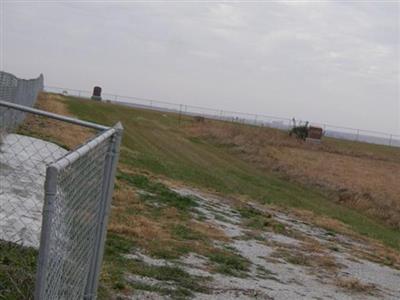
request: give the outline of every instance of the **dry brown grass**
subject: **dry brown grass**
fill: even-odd
[[[164,240],[169,238],[168,233],[164,230],[160,224],[151,220],[147,217],[136,215],[135,216],[127,217],[123,218],[122,222],[112,222],[109,226],[109,231],[115,233],[137,238],[142,241],[154,239],[159,239]]]
[[[135,190],[127,185],[121,184],[117,182],[118,189],[113,194],[113,202],[112,212],[108,229],[111,232],[142,241],[144,247],[147,240],[148,241],[157,238],[163,240],[169,240],[171,237],[167,230],[165,230],[163,225],[160,221],[152,220],[149,216],[145,216],[148,209],[145,205],[139,198]],[[128,208],[130,212],[126,212]],[[168,213],[166,218],[168,219]]]
[[[29,114],[20,129],[21,133],[28,133],[31,135],[46,139],[46,140],[54,142],[67,148],[68,149],[72,149],[83,143],[95,135],[95,131],[78,125],[75,125],[45,117]],[[65,101],[62,97],[54,94],[41,93],[38,97],[36,108],[66,116],[71,116],[66,106]]]
[[[351,237],[351,238],[356,241],[368,248],[360,248],[358,244],[349,245],[354,256],[363,259],[376,262],[377,263],[391,266],[400,270],[400,254],[392,249],[375,240],[357,234],[349,228],[343,223],[325,216],[318,216],[309,211],[297,209],[291,211],[296,217],[305,221],[316,225],[322,228]],[[310,239],[303,237],[303,240],[308,243],[307,247],[312,250],[314,242]],[[317,252],[320,245],[315,245],[314,251]]]
[[[317,215],[310,211],[301,209],[292,209],[291,212],[298,218],[305,221],[316,225],[322,228],[335,232],[337,232],[354,237],[360,237],[346,225],[338,220],[325,216]]]
[[[322,244],[317,240],[311,237],[303,235],[301,238],[302,242],[296,248],[294,251],[298,255],[305,257],[308,262],[307,264],[317,271],[319,270],[323,270],[327,271],[331,273],[336,273],[340,266],[336,261],[334,257],[329,252],[326,246]]]
[[[287,247],[279,246],[271,255],[271,257],[276,258],[281,258],[287,262],[293,264],[297,265],[301,265],[309,267],[312,272],[319,272],[323,271],[332,274],[336,274],[339,266],[335,260],[333,256],[330,255],[325,251],[322,248],[318,249],[318,252],[308,251],[303,247]]]
[[[300,247],[302,251],[306,252],[307,253],[315,253],[320,254],[325,252],[326,248],[319,242],[311,237],[306,236],[302,238],[303,240]]]
[[[358,279],[354,278],[337,277],[336,279],[335,277],[335,284],[339,287],[355,293],[361,293],[374,294],[378,292],[378,291],[377,287],[373,284],[368,284],[360,282]]]
[[[322,268],[331,272],[333,272],[337,270],[339,266],[333,257],[325,254],[317,255],[313,255],[312,257],[313,261],[313,265],[317,267],[317,269],[321,269]]]
[[[190,227],[201,234],[206,236],[212,240],[222,241],[226,242],[230,240],[229,239],[223,231],[208,223],[201,222],[197,221],[192,221],[188,223]]]
[[[125,187],[119,188],[114,190],[113,196],[113,200],[112,204],[114,209],[124,209],[124,207],[129,206],[135,207],[133,208],[139,212],[145,210],[145,206],[142,202],[138,201],[138,199],[136,195],[136,191],[132,188],[128,186],[123,186]],[[115,185],[119,185],[118,180],[117,180]]]
[[[319,186],[330,191],[334,191],[336,201],[349,207],[358,209],[366,213],[371,216],[377,217],[393,227],[400,228],[400,201],[398,197],[400,194],[400,164],[392,161],[386,161],[342,155],[340,154],[291,148],[286,148],[275,154],[275,158],[281,166],[278,170],[293,179],[307,185]]]
[[[167,253],[171,256],[179,256],[183,248],[204,255],[214,250],[213,248],[207,241],[213,240],[228,241],[229,239],[222,231],[210,224],[189,218],[176,208],[169,206],[157,208],[151,207],[145,204],[138,194],[136,189],[122,182],[117,180],[117,188],[113,195],[113,201],[112,212],[108,229],[110,233],[114,233],[134,241],[139,248],[154,256],[161,256]],[[183,226],[200,239],[186,239],[178,237],[174,233],[174,229],[178,226]],[[123,166],[120,168],[132,174],[136,173]]]
[[[323,138],[323,142],[319,144],[306,143],[300,140],[291,137],[284,131],[276,129],[264,127],[256,127],[231,123],[207,120],[205,123],[198,123],[194,122],[189,125],[186,129],[194,136],[213,137],[229,144],[233,143],[239,145],[265,145],[290,147],[334,153],[358,157],[365,157],[373,159],[395,161],[400,163],[400,152],[398,148],[362,143],[327,138]]]
[[[135,242],[137,246],[150,254],[155,255],[162,249],[164,251],[173,252],[175,248],[179,247],[179,242],[173,239],[169,230],[161,220],[156,220],[147,215],[146,212],[147,208],[131,190],[126,190],[124,186],[121,190],[117,191],[114,195],[112,212],[108,228],[108,232],[117,234]],[[127,212],[127,208],[131,211],[135,211],[135,213]]]
[[[210,139],[217,143],[230,146],[231,150],[245,160],[264,170],[274,172],[287,179],[309,186],[321,189],[329,194],[331,198],[339,203],[358,210],[368,215],[379,219],[394,228],[400,228],[400,151],[395,148],[383,148],[379,146],[344,142],[327,139],[321,145],[309,144],[289,137],[285,132],[272,129],[244,126],[209,121],[205,123],[194,123],[188,127],[188,135]]]
[[[400,270],[400,255],[396,252],[392,251],[390,248],[388,249],[379,245],[372,245],[368,251],[361,249],[356,248],[352,249],[352,254],[359,259],[363,259],[381,264],[389,266],[396,269]]]

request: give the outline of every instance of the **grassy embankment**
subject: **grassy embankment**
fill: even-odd
[[[102,276],[101,296],[106,299],[115,293],[129,293],[130,289],[152,290],[178,298],[189,296],[194,291],[207,292],[205,279],[191,276],[178,267],[152,266],[127,258],[126,254],[135,253],[134,249],[143,250],[152,257],[174,260],[182,255],[193,252],[208,257],[213,271],[236,276],[245,276],[249,263],[230,248],[216,248],[213,241],[226,241],[227,237],[199,217],[194,220],[192,216],[196,208],[196,199],[177,195],[158,180],[177,182],[207,190],[244,202],[248,199],[290,210],[305,215],[305,211],[311,212],[313,221],[334,231],[341,224],[359,234],[375,239],[398,251],[400,247],[400,236],[398,231],[383,221],[379,215],[354,207],[338,204],[332,194],[316,180],[314,175],[319,172],[330,173],[315,168],[308,173],[297,173],[291,171],[302,169],[314,154],[320,160],[336,154],[347,163],[354,160],[371,157],[375,161],[399,161],[399,151],[395,148],[327,139],[321,149],[309,149],[305,145],[289,139],[285,133],[276,130],[212,121],[194,123],[192,118],[179,116],[175,114],[150,111],[48,94],[42,94],[38,103],[39,108],[63,114],[73,115],[81,119],[109,125],[121,120],[125,129],[111,217]],[[80,128],[38,117],[31,120],[19,129],[21,133],[49,140],[67,148],[73,148],[94,133]],[[283,231],[284,227],[280,224],[271,223],[267,216],[254,215],[239,207],[243,217],[250,218],[250,225],[260,230]],[[126,272],[165,281],[175,282],[180,288],[176,290],[133,283],[126,276]],[[19,275],[12,273],[17,262],[6,248],[0,247],[4,252],[3,264],[9,268],[7,290]],[[28,293],[33,283],[34,269],[34,263],[25,289]],[[321,182],[331,182],[335,188],[334,175],[330,174]],[[301,157],[301,163],[290,164],[295,156]],[[13,292],[8,294],[18,298],[18,294]],[[260,148],[269,149],[265,154]],[[336,161],[330,160],[331,165]]]
[[[192,118],[186,117],[178,118],[178,115],[129,108],[117,105],[75,100],[66,102],[71,113],[82,119],[110,125],[120,120],[124,125],[125,129],[120,161],[121,165],[131,168],[145,170],[157,175],[174,180],[182,181],[194,186],[205,188],[225,194],[246,196],[264,203],[290,208],[309,210],[318,215],[326,216],[340,221],[347,225],[357,233],[379,240],[396,249],[400,249],[400,235],[398,231],[387,226],[380,221],[349,208],[335,203],[321,191],[287,180],[283,180],[271,172],[267,172],[241,159],[236,154],[229,151],[230,144],[220,144],[212,140],[191,135],[188,129],[192,123]],[[356,149],[361,149],[386,155],[398,155],[398,149],[388,147],[340,141],[330,139],[328,143],[337,143],[337,148]],[[256,127],[252,130],[261,130]]]

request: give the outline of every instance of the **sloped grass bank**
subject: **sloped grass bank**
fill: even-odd
[[[316,190],[283,180],[273,174],[261,170],[231,154],[218,144],[213,144],[209,139],[195,138],[187,134],[185,125],[191,124],[193,118],[185,117],[180,118],[175,114],[150,111],[130,108],[113,104],[93,102],[74,98],[67,98],[66,103],[71,113],[82,119],[111,125],[121,120],[125,129],[120,162],[128,168],[139,169],[169,178],[185,182],[191,185],[210,189],[224,194],[239,195],[250,197],[263,203],[268,203],[284,207],[309,210],[318,215],[326,216],[343,222],[356,232],[368,237],[376,239],[398,250],[400,249],[400,235],[398,231],[390,228],[381,223],[354,210],[335,203],[324,194]]]

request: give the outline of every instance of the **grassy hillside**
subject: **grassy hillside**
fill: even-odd
[[[242,157],[238,151],[232,151],[233,145],[226,143],[221,143],[216,140],[200,134],[193,134],[193,119],[188,117],[178,117],[178,115],[129,108],[122,106],[64,97],[61,101],[65,102],[70,112],[81,119],[110,125],[121,120],[125,129],[119,169],[128,169],[141,170],[171,180],[181,181],[190,185],[208,189],[225,194],[244,198],[249,197],[263,203],[268,203],[291,209],[298,209],[310,211],[319,216],[326,216],[341,221],[358,233],[379,240],[393,248],[400,249],[400,236],[399,231],[388,226],[378,218],[368,217],[364,214],[348,207],[335,203],[324,191],[309,185],[284,178]],[[398,149],[368,145],[360,143],[355,144],[330,140],[331,152],[355,151],[363,153],[367,156],[373,154],[398,158]],[[258,128],[246,127],[250,130],[263,130]]]
[[[322,270],[329,273],[337,287],[363,291],[372,289],[373,285],[364,285],[355,278],[340,279],[339,266],[334,257],[345,250],[354,259],[368,260],[395,269],[400,269],[400,202],[398,196],[400,192],[400,152],[397,148],[329,139],[325,139],[321,145],[310,145],[288,137],[287,133],[277,130],[216,121],[195,122],[192,118],[169,113],[156,112],[50,94],[41,94],[37,108],[109,125],[122,121],[125,128],[109,226],[99,294],[99,299],[112,299],[140,291],[151,291],[177,299],[191,298],[195,293],[212,294],[214,274],[226,276],[227,282],[234,278],[248,278],[256,275],[275,280],[275,267],[261,269],[253,252],[240,252],[235,246],[245,242],[249,249],[262,245],[273,251],[265,262],[279,258],[290,264],[307,266],[319,275]],[[37,251],[2,242],[0,246],[0,299],[31,299],[34,285]],[[39,116],[29,115],[17,132],[50,141],[68,149],[76,147],[97,134],[93,130]],[[181,263],[183,259],[195,254],[206,260],[207,276],[199,276],[188,273]],[[273,239],[273,234],[278,239],[283,237],[294,239],[295,243],[284,246]],[[314,239],[298,230],[307,225],[316,235]],[[278,215],[290,218],[290,225],[284,222]],[[360,238],[359,234],[381,242],[386,246],[365,238]],[[151,262],[141,259],[142,253]],[[281,274],[286,280],[289,274]],[[299,287],[291,286],[294,291]]]
[[[361,143],[324,138],[322,144],[310,144],[289,137],[286,132],[272,129],[239,126],[232,124],[209,121],[205,123],[195,123],[188,128],[192,135],[205,139],[214,144],[226,146],[227,150],[240,159],[250,163],[255,167],[280,177],[323,192],[332,200],[348,207],[357,209],[367,215],[378,219],[393,228],[400,229],[400,184],[400,149],[386,146]]]
[[[399,270],[400,263],[399,206],[400,154],[397,148],[327,139],[320,145],[306,144],[290,138],[284,131],[215,121],[196,122],[191,118],[169,113],[156,112],[44,93],[40,95],[36,106],[41,109],[109,125],[122,121],[125,128],[109,226],[99,294],[99,299],[110,299],[142,291],[150,291],[180,299],[190,298],[196,293],[213,294],[211,277],[215,274],[234,277],[247,278],[254,268],[253,254],[238,252],[234,245],[245,241],[258,247],[262,244],[274,249],[268,260],[277,256],[294,265],[314,266],[317,275],[322,269],[330,272],[336,286],[342,287],[344,282],[337,281],[339,266],[333,257],[345,249],[355,259],[367,260]],[[0,299],[31,299],[36,266],[36,252],[2,243],[0,247]],[[97,134],[92,130],[38,116],[29,115],[17,133],[45,139],[70,150]],[[211,272],[209,277],[200,277],[186,272],[181,261],[194,253],[207,261],[207,270]],[[275,242],[271,234],[280,239],[282,235],[299,240],[294,244],[288,244],[288,249],[282,250],[283,244]],[[314,239],[298,230],[306,224],[319,238]],[[226,230],[233,225],[242,233],[234,237]],[[263,270],[263,276],[271,277],[274,267],[269,271]],[[19,259],[20,253],[28,253],[26,262]],[[288,226],[279,215],[292,220]],[[140,258],[141,254],[156,261],[146,261]],[[169,262],[158,266],[159,259]],[[361,290],[365,290],[365,285],[356,285]],[[151,278],[147,283],[138,279]],[[322,244],[320,238],[327,241]]]

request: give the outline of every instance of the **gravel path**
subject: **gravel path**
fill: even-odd
[[[209,272],[207,266],[209,262],[207,258],[193,253],[174,262],[151,258],[139,252],[131,257],[151,265],[178,265],[191,275],[212,277],[209,286],[210,294],[195,293],[194,299],[333,299],[344,300],[357,299],[361,300],[376,299],[400,299],[400,273],[398,269],[367,260],[354,255],[355,250],[364,251],[374,251],[367,243],[354,240],[350,237],[339,234],[333,234],[324,229],[309,224],[280,212],[272,211],[267,211],[263,208],[259,208],[286,227],[288,233],[263,232],[260,236],[254,239],[245,234],[249,230],[243,226],[241,216],[226,200],[191,189],[183,188],[173,188],[179,194],[195,196],[199,205],[198,209],[210,224],[224,231],[231,240],[224,246],[229,246],[251,262],[251,266],[248,276],[243,278],[230,276]],[[129,299],[169,299],[154,292],[138,291]],[[150,278],[138,278],[131,275],[130,280],[147,284],[161,284]],[[303,263],[299,261],[298,257],[309,259]],[[284,253],[292,255],[291,260],[286,258]],[[314,250],[310,245],[318,245]],[[171,282],[163,283],[170,287]]]

